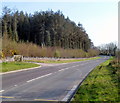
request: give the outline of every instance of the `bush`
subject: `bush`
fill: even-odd
[[[5,58],[5,56],[3,52],[1,50],[0,54],[0,58]]]
[[[88,52],[88,57],[91,57],[99,55],[99,51],[95,49],[89,49]]]
[[[60,56],[60,52],[56,50],[54,54],[54,58],[55,57],[59,58]]]
[[[95,50],[91,49],[87,51],[89,52],[86,52],[81,49],[65,49],[57,47],[41,47],[37,45],[32,43],[28,43],[27,41],[27,43],[21,42],[18,43],[9,39],[5,40],[7,39],[3,40],[2,52],[4,55],[4,57],[16,55],[17,53],[17,55],[21,55],[29,57],[58,57],[56,58],[60,57],[69,58],[75,57],[74,58],[86,57],[90,57],[95,56],[99,54],[97,50],[93,49]]]

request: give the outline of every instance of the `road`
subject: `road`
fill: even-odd
[[[66,63],[58,65],[48,66],[44,66],[40,68],[34,69],[29,70],[25,71],[18,72],[5,74],[2,75],[2,90],[0,90],[0,98],[2,98],[2,101],[67,101],[69,100],[78,86],[85,78],[90,72],[94,68],[101,63],[107,60],[110,57],[102,57],[102,58],[95,60],[90,60],[78,62],[70,63]],[[8,102],[4,102],[6,103]]]

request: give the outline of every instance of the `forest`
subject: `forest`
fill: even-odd
[[[60,48],[64,50],[66,49],[73,50],[71,51],[78,49],[76,50],[81,50],[87,53],[88,53],[90,49],[94,49],[93,51],[95,52],[95,55],[98,55],[98,50],[95,49],[94,48],[94,46],[85,29],[84,28],[81,23],[76,24],[76,23],[70,20],[69,17],[65,17],[61,11],[59,9],[57,12],[51,11],[53,10],[41,11],[37,11],[32,14],[24,13],[23,11],[13,10],[7,7],[4,7],[1,19],[2,31],[2,35],[1,37],[3,40],[8,39],[13,42],[13,41],[17,43],[30,43],[35,44],[41,48]],[[4,48],[4,42],[3,44],[3,50]],[[4,49],[3,52],[5,51]],[[7,52],[9,51],[8,49]]]

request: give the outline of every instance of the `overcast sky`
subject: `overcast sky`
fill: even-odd
[[[118,4],[117,0],[109,0],[109,3],[108,0],[100,2],[94,0],[90,0],[88,3],[88,0],[83,1],[75,0],[73,1],[67,0],[63,2],[53,2],[56,0],[52,0],[52,2],[46,0],[46,2],[44,2],[40,0],[34,0],[34,3],[33,0],[26,0],[27,2],[22,1],[24,0],[17,0],[17,2],[12,2],[16,0],[6,0],[6,3],[5,0],[2,3],[2,7],[5,6],[7,6],[12,9],[13,8],[15,8],[19,10],[19,11],[22,10],[25,12],[32,13],[32,15],[35,11],[39,11],[43,10],[43,11],[52,9],[54,11],[60,10],[65,16],[65,17],[69,16],[68,17],[77,24],[79,22],[84,25],[83,26],[88,34],[90,38],[94,44],[96,46],[107,43],[113,42],[117,42],[118,40]],[[39,1],[40,2],[35,2],[35,1]],[[12,1],[11,2],[7,2],[10,1]]]

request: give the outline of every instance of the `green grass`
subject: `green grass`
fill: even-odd
[[[0,67],[0,72],[7,72],[17,70],[23,69],[30,68],[34,67],[39,66],[39,65],[31,63],[21,62],[2,62],[4,63],[0,63],[0,64],[2,67],[1,69]],[[92,58],[82,59],[68,60],[26,60],[32,62],[46,63],[66,63],[75,62],[87,60],[99,59],[101,57],[96,57]]]
[[[113,73],[113,72],[115,68],[110,65],[109,65],[111,60],[113,59],[111,57],[111,59],[105,62],[95,68],[89,75],[82,84],[79,88],[72,101],[72,103],[81,103],[86,101],[88,103],[90,102],[95,103],[98,101],[111,101],[115,103],[117,103],[117,101],[120,101],[120,99],[118,99],[118,77],[116,73]],[[120,69],[119,67],[118,69]]]
[[[29,68],[40,66],[37,64],[30,63],[20,62],[3,62],[2,64],[1,62],[2,68],[0,68],[0,72],[5,72],[17,70]]]
[[[32,62],[45,63],[64,63],[77,62],[81,61],[90,60],[99,59],[101,57],[91,57],[93,58],[80,59],[66,60],[25,60],[28,62]]]

